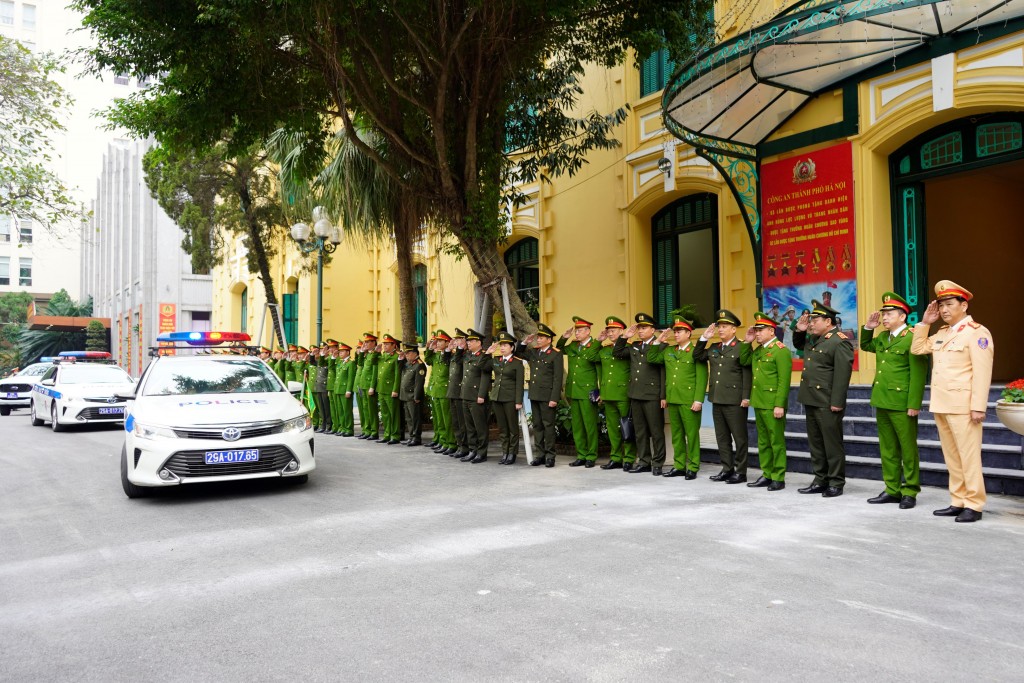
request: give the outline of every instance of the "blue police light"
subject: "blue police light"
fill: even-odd
[[[206,331],[182,331],[178,332],[169,332],[161,334],[155,339],[159,343],[186,343],[192,345],[218,345],[225,342],[246,342],[251,341],[251,337],[247,333]]]
[[[39,362],[45,363],[48,362],[52,362],[58,359],[58,357],[50,356],[40,357]]]
[[[108,352],[94,351],[63,351],[58,354],[60,358],[93,359],[110,359],[112,355]]]

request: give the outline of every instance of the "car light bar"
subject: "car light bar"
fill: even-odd
[[[59,358],[93,359],[109,359],[113,356],[108,352],[96,351],[63,351],[59,353]]]
[[[171,343],[182,342],[197,346],[216,345],[226,342],[244,342],[251,341],[250,334],[238,332],[222,332],[200,331],[183,332],[168,332],[159,335],[156,341],[162,343]]]
[[[51,362],[52,362],[58,359],[58,357],[50,356],[44,356],[46,357],[41,357],[38,362],[44,363]]]

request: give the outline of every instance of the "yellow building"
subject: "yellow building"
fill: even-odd
[[[1021,127],[1024,122],[1024,0],[962,3],[903,0],[820,1],[722,0],[715,7],[721,41],[675,74],[662,53],[613,69],[594,69],[587,74],[580,109],[607,112],[628,102],[633,114],[617,131],[622,146],[595,153],[577,176],[523,189],[530,201],[516,211],[504,253],[519,293],[535,302],[538,317],[558,331],[570,327],[572,314],[599,320],[613,314],[627,319],[644,310],[667,324],[670,309],[694,302],[706,319],[718,308],[729,308],[746,323],[759,308],[807,306],[810,293],[848,303],[843,326],[855,331],[888,288],[908,294],[918,315],[929,302],[932,282],[949,277],[976,292],[971,310],[1004,346],[1019,331],[1011,277],[1022,263],[1024,231],[1018,230],[1024,162]],[[325,268],[323,335],[352,343],[364,330],[399,333],[396,265],[392,246],[359,244],[345,240]],[[471,326],[480,301],[469,266],[422,244],[415,249],[418,330]],[[214,327],[259,331],[264,301],[259,281],[248,273],[241,244],[230,244],[224,265],[215,271]],[[316,280],[293,245],[283,244],[274,267],[275,288],[282,299],[289,337],[303,344],[315,341]],[[836,234],[824,238],[773,251],[780,239],[798,240],[791,217],[806,217],[807,226],[830,223],[831,201],[848,204],[848,221],[806,235]],[[1024,362],[996,353],[996,379],[1024,375]],[[854,381],[867,382],[873,369],[871,354],[863,354]],[[797,285],[773,286],[784,270],[805,277]],[[814,182],[837,175],[845,179],[821,189]],[[766,198],[764,188],[781,185],[794,187]],[[271,341],[268,319],[262,341]]]

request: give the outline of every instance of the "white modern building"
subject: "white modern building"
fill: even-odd
[[[141,158],[153,143],[140,141],[117,141],[109,144],[102,158],[102,169],[97,182],[91,223],[81,234],[81,294],[93,298],[93,315],[111,319],[111,349],[121,366],[137,377],[145,365],[149,350],[161,330],[209,330],[212,303],[212,279],[210,275],[193,273],[190,256],[181,249],[182,233],[152,197],[145,183]]]

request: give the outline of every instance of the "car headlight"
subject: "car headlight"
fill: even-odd
[[[177,438],[176,434],[171,428],[146,425],[138,422],[134,422],[133,427],[133,431],[136,437],[144,439],[165,438]]]
[[[307,413],[298,417],[285,421],[282,427],[282,433],[296,433],[308,430],[312,427],[312,422],[310,417]]]

